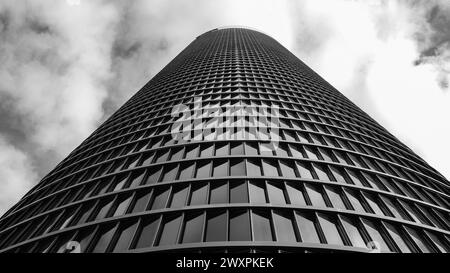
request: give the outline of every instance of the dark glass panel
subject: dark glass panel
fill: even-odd
[[[251,239],[251,233],[250,228],[249,215],[248,211],[233,211],[231,212],[230,213],[230,222],[229,237],[230,241],[250,241]]]

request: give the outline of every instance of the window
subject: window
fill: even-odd
[[[279,176],[278,171],[277,165],[276,161],[262,160],[263,169],[264,173],[264,176]]]
[[[380,225],[373,225],[375,224],[370,221],[365,219],[362,219],[363,224],[365,228],[369,234],[371,238],[371,241],[375,242],[375,245],[379,246],[381,251],[384,252],[390,252],[390,250],[385,241],[382,235],[377,228],[377,226],[380,227]]]
[[[322,193],[322,190],[315,186],[309,184],[305,184],[306,193],[308,194],[310,200],[312,205],[315,206],[322,207],[326,207],[325,201],[324,201]]]
[[[175,244],[177,241],[177,237],[179,228],[181,223],[181,219],[182,219],[181,215],[176,215],[178,216],[172,216],[166,217],[168,218],[164,220],[161,235],[159,241],[159,245],[168,245]]]
[[[231,176],[244,176],[246,175],[245,168],[245,162],[242,160],[231,160],[231,166],[230,170],[231,172]]]
[[[352,206],[355,211],[361,212],[365,212],[365,211],[358,197],[358,194],[355,192],[354,191],[345,189],[344,192],[345,190],[346,195]]]
[[[258,150],[257,143],[251,143],[247,142],[246,144],[245,142],[245,154],[248,155],[258,155]]]
[[[286,183],[286,188],[287,192],[290,202],[290,204],[299,205],[306,205],[306,204],[303,193],[298,187],[299,186],[294,185],[294,183]]]
[[[164,168],[164,172],[163,176],[162,181],[170,182],[175,180],[176,179],[176,175],[178,170],[178,165],[174,165],[170,164],[172,165],[166,165]]]
[[[248,159],[247,162],[247,172],[248,176],[261,176],[261,169],[259,160]]]
[[[244,147],[243,143],[232,143],[231,146],[231,155],[244,155]]]
[[[141,183],[145,174],[145,172],[138,172],[140,173],[136,173],[131,176],[131,180],[130,185],[129,187],[132,188],[139,186]]]
[[[296,162],[296,165],[301,178],[311,179],[313,178],[311,173],[309,165],[305,163],[300,162]]]
[[[227,156],[228,154],[228,144],[226,143],[224,144],[216,144],[216,150],[215,155],[218,156]]]
[[[422,253],[427,253],[434,252],[431,246],[423,239],[423,234],[422,236],[415,230],[411,228],[407,227],[405,227],[406,230],[410,237],[414,242],[418,248],[419,248]]]
[[[316,164],[313,164],[313,166],[319,180],[330,181],[331,181],[330,177],[328,176],[327,169],[325,166]]]
[[[248,196],[247,183],[245,182],[236,182],[234,183],[230,183],[230,203],[248,203]]]
[[[133,222],[135,223],[130,223],[122,224],[122,225],[119,230],[119,233],[117,241],[113,250],[113,252],[123,252],[129,249],[130,244],[137,226],[137,222]]]
[[[334,208],[341,209],[346,209],[346,207],[341,197],[340,190],[337,189],[333,187],[325,186],[325,190]]]
[[[273,241],[271,222],[269,213],[262,211],[253,211],[252,214],[252,218],[254,238],[255,241]]]
[[[402,253],[409,253],[412,251],[411,250],[408,245],[403,238],[401,234],[396,227],[388,223],[384,223],[386,229],[390,236],[394,241]]]
[[[154,167],[149,169],[149,174],[147,180],[145,184],[154,184],[154,183],[158,182],[159,178],[161,174],[162,168],[161,166],[157,167]]]
[[[196,174],[196,178],[203,178],[210,177],[211,168],[212,162],[210,161],[204,161],[199,163],[198,162]]]
[[[116,228],[113,226],[109,226],[99,230],[97,237],[98,238],[92,251],[94,253],[105,253],[108,247],[115,232]]]
[[[76,224],[80,225],[84,223],[88,220],[89,215],[91,215],[92,211],[93,211],[95,206],[93,202],[89,202],[84,204],[77,220],[72,223],[74,226],[76,221]],[[37,235],[36,233],[35,236]]]
[[[201,150],[200,157],[209,157],[213,156],[213,152],[214,148],[213,144],[206,144],[201,146]]]
[[[283,212],[279,211],[274,211],[273,216],[274,223],[276,231],[277,241],[282,242],[297,242],[296,237],[292,220],[288,213]]]
[[[190,205],[199,205],[206,204],[207,194],[208,187],[207,184],[201,184],[194,186],[193,184],[192,189],[192,190],[190,202]]]
[[[137,194],[135,200],[134,206],[132,212],[133,213],[145,211],[149,202],[151,194],[150,192],[142,192],[144,193]]]
[[[202,235],[204,218],[204,214],[203,213],[201,214],[197,214],[191,215],[186,217],[182,243],[188,243],[201,242],[202,240]]]
[[[251,239],[250,224],[249,219],[249,215],[248,211],[233,211],[231,212],[230,213],[230,230],[229,234],[230,238],[229,237],[230,241],[250,241]]]
[[[255,182],[250,182],[249,185],[249,190],[250,202],[253,203],[265,203],[267,202],[265,194],[265,190],[264,181],[257,181]]]
[[[216,241],[226,241],[227,237],[227,216],[226,212],[219,212],[221,213],[217,213],[208,215],[207,221],[206,234],[206,238],[205,238],[207,242]]]
[[[131,200],[131,196],[129,196],[124,198],[118,199],[118,204],[113,215],[113,217],[122,215],[126,213],[128,207]]]
[[[366,245],[363,239],[360,231],[357,224],[350,219],[350,218],[342,216],[341,219],[342,219],[342,223],[346,232],[346,233],[350,240],[353,246],[357,247],[366,248]]]
[[[184,147],[180,148],[178,148],[172,149],[171,153],[171,157],[170,160],[174,161],[177,160],[181,160],[183,156],[184,152]]]
[[[295,178],[296,176],[295,171],[293,165],[289,162],[284,161],[280,161],[280,168],[282,173],[284,177],[289,178]]]
[[[269,202],[272,204],[286,204],[286,201],[284,195],[284,193],[282,187],[281,189],[282,185],[278,186],[271,183],[268,183],[267,185],[267,189],[269,198]]]
[[[365,199],[374,213],[379,215],[384,216],[384,214],[380,207],[379,206],[376,199],[373,195],[367,193],[363,193],[363,195],[365,198]]]
[[[333,176],[336,180],[338,182],[343,183],[347,183],[346,179],[345,178],[343,170],[341,168],[333,167],[335,166],[330,166],[331,171]]]
[[[106,218],[109,211],[113,203],[113,199],[108,199],[103,201],[102,201],[99,206],[99,210],[96,217],[95,216],[95,220],[97,220],[101,219]]]
[[[144,220],[143,219],[140,230],[140,234],[138,234],[137,239],[136,248],[140,248],[151,247],[153,244],[154,239],[160,222],[159,218],[155,219],[156,218],[148,218]]]
[[[227,203],[228,201],[228,196],[227,183],[221,182],[211,183],[210,200],[210,204],[221,203]]]
[[[314,217],[310,215],[303,213],[297,212],[295,213],[302,242],[311,243],[320,243],[320,242],[315,225]]]
[[[216,177],[223,177],[228,175],[228,162],[229,161],[225,160],[214,161],[213,176]]]
[[[185,164],[182,164],[180,168],[179,179],[180,180],[185,180],[193,178],[191,177],[193,176],[195,163],[189,163]]]
[[[164,208],[166,207],[166,205],[169,194],[170,189],[168,188],[164,189],[161,189],[157,191],[155,191],[155,195],[151,209],[154,210]]]
[[[186,200],[188,192],[188,188],[189,187],[185,186],[184,187],[176,189],[172,195],[172,199],[171,201],[170,208],[177,208],[184,207],[186,203]]]
[[[199,152],[199,146],[192,146],[188,148],[187,149],[185,157],[187,159],[192,159],[197,157]]]
[[[320,225],[328,243],[330,244],[334,244],[343,245],[343,242],[337,228],[335,219],[332,219],[330,216],[319,213],[318,218]]]

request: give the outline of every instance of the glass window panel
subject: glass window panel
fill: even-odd
[[[161,166],[157,167],[154,167],[149,169],[149,174],[145,184],[153,184],[157,182],[158,182],[159,178],[161,174],[162,168]]]
[[[177,160],[181,160],[183,156],[184,152],[184,147],[180,148],[171,149],[173,150],[170,152],[172,152],[170,160],[174,161]]]
[[[338,182],[343,183],[347,183],[347,182],[344,175],[343,170],[341,168],[337,168],[333,166],[330,166],[331,171],[334,177],[337,181]]]
[[[230,241],[250,241],[251,239],[250,224],[249,219],[249,215],[248,211],[239,211],[235,212],[231,212],[230,215],[230,229],[229,236]]]
[[[409,221],[410,220],[401,209],[400,210],[398,203],[396,206],[391,199],[384,196],[380,195],[381,198],[384,202],[388,208],[390,212],[394,215],[395,218],[407,220]]]
[[[232,160],[230,164],[231,164],[230,172],[231,170],[231,176],[244,176],[246,175],[245,170],[245,161],[243,160]]]
[[[206,240],[207,242],[216,241],[226,241],[227,239],[227,216],[226,212],[223,212],[219,213],[208,215],[207,221],[206,234]]]
[[[258,151],[257,144],[255,143],[247,143],[249,142],[245,143],[245,154],[248,155],[258,155]]]
[[[202,240],[202,235],[204,218],[204,214],[202,212],[202,214],[190,216],[185,220],[185,224],[183,236],[182,243],[188,243],[201,242]]]
[[[169,195],[170,189],[166,188],[168,189],[158,190],[160,191],[155,191],[155,197],[153,201],[151,209],[153,210],[165,208],[166,206],[167,200]]]
[[[192,159],[197,157],[199,152],[199,146],[192,146],[188,148],[187,149],[185,157],[187,159]]]
[[[128,177],[126,176],[121,177],[118,181],[117,181],[115,186],[113,190],[113,191],[117,191],[121,190],[124,186],[126,182]]]
[[[310,166],[308,164],[300,162],[296,162],[296,164],[298,172],[299,173],[301,178],[311,179],[313,178],[310,170]]]
[[[106,217],[113,203],[113,199],[109,199],[109,200],[104,201],[100,204],[100,208],[95,219],[96,220],[102,219]]]
[[[137,173],[132,175],[131,182],[129,187],[132,188],[139,186],[141,183],[145,174],[145,172],[140,172],[142,173]]]
[[[185,187],[175,190],[175,191],[172,196],[171,205],[170,203],[170,208],[178,208],[183,207],[185,206],[188,192],[188,188],[186,185]]]
[[[129,249],[130,244],[134,234],[137,227],[137,222],[135,222],[135,223],[123,225],[120,229],[119,231],[120,233],[114,248],[112,252],[124,252]]]
[[[264,181],[259,181],[257,182],[250,182],[249,185],[249,190],[250,202],[253,203],[266,203],[267,201],[266,202],[265,190]]]
[[[248,196],[247,183],[245,182],[241,182],[237,183],[231,183],[230,186],[230,203],[248,203]]]
[[[143,248],[152,246],[159,225],[160,219],[150,218],[143,221],[141,227],[140,234],[139,234],[137,239],[136,248]]]
[[[286,204],[286,202],[283,190],[281,184],[280,186],[271,184],[273,183],[268,183],[267,185],[267,189],[268,193],[269,201],[271,204]]]
[[[296,237],[292,220],[290,216],[286,213],[282,212],[278,212],[274,211],[273,216],[274,223],[276,231],[277,239],[277,241],[284,242],[297,242]]]
[[[213,176],[216,177],[220,177],[227,176],[228,174],[228,161],[224,160],[220,160],[218,161],[214,161]]]
[[[354,184],[358,186],[364,187],[365,186],[361,180],[360,176],[354,171],[352,170],[347,169],[347,172],[350,178],[353,183]]]
[[[378,227],[376,226],[380,227],[379,225],[375,226],[372,222],[365,219],[362,219],[363,224],[370,236],[372,241],[376,243],[376,245],[379,245],[381,251],[384,252],[390,252],[390,250],[383,237],[377,228]]]
[[[432,248],[427,242],[423,236],[424,235],[419,235],[419,233],[415,230],[411,228],[407,227],[405,227],[405,228],[410,236],[422,253],[427,253],[434,252]]]
[[[320,243],[320,241],[315,225],[314,216],[303,213],[298,212],[296,213],[295,213],[302,242],[311,243]]]
[[[313,206],[323,207],[327,207],[323,198],[322,191],[318,188],[314,186],[309,184],[305,184],[306,193],[307,193],[311,202]]]
[[[210,177],[211,168],[212,162],[210,161],[205,161],[207,162],[202,162],[197,164],[196,178],[203,178]]]
[[[343,201],[339,190],[335,188],[327,186],[325,186],[325,189],[328,196],[334,208],[346,210],[346,207]]]
[[[94,229],[87,229],[83,230],[76,236],[75,241],[79,242],[80,246],[80,252],[82,253],[86,252],[88,246],[94,235]]]
[[[201,184],[197,186],[192,186],[192,191],[191,196],[190,205],[199,205],[206,204],[207,198],[207,192],[208,188],[207,184]]]
[[[297,158],[305,158],[304,154],[303,153],[302,148],[300,146],[296,145],[289,144],[289,149],[292,156],[292,157]]]
[[[360,212],[365,212],[365,211],[360,201],[356,192],[349,190],[345,190],[346,195],[350,202],[354,210]]]
[[[138,194],[136,198],[136,199],[132,212],[133,213],[145,211],[149,202],[151,194],[151,192],[145,192],[141,194]]]
[[[362,237],[360,230],[358,229],[358,225],[349,218],[345,217],[342,217],[342,223],[351,242],[353,246],[358,247],[365,248],[367,247]]]
[[[330,177],[328,176],[326,167],[322,165],[314,164],[313,165],[314,169],[317,175],[320,180],[331,181]]]
[[[343,245],[343,242],[339,233],[338,229],[336,225],[336,221],[327,215],[326,215],[319,213],[318,215],[318,219],[323,232],[326,238],[328,244],[334,244]]]
[[[262,160],[263,169],[264,173],[264,176],[279,176],[278,171],[277,165],[278,165],[276,161]]]
[[[98,234],[98,239],[95,246],[92,251],[94,253],[105,253],[108,247],[115,232],[116,228],[114,226],[110,226],[108,227],[100,230]]]
[[[202,145],[201,148],[201,152],[200,157],[209,157],[213,156],[214,145],[212,144],[205,144],[207,145]]]
[[[314,148],[309,146],[305,146],[304,149],[306,152],[308,158],[311,159],[318,160],[316,148],[315,150]]]
[[[227,142],[226,144],[216,144],[216,150],[215,155],[218,156],[226,156],[228,155],[228,151],[229,147]]]
[[[243,143],[235,143],[231,144],[231,155],[244,155],[244,147]]]
[[[439,252],[446,253],[450,252],[450,248],[449,247],[445,242],[444,238],[440,239],[438,236],[433,233],[429,232],[425,230],[426,231],[424,231],[433,242],[436,247],[441,251]]]
[[[255,241],[273,241],[272,231],[271,224],[270,216],[268,213],[264,212],[253,211],[252,214],[252,218],[254,238]]]
[[[228,201],[228,196],[227,184],[225,183],[217,183],[217,182],[211,184],[210,200],[210,204],[225,203],[229,202]]]
[[[380,207],[379,206],[376,199],[373,195],[365,193],[363,193],[363,195],[365,198],[367,202],[371,208],[374,212],[375,214],[379,215],[384,216],[384,214]]]
[[[88,218],[91,214],[95,207],[94,203],[92,202],[90,202],[83,205],[82,211],[81,209],[80,215],[77,221],[76,221],[78,225],[85,223],[88,219]],[[74,225],[75,221],[73,224]]]
[[[247,172],[248,176],[261,176],[261,169],[259,160],[255,160],[249,159],[247,161]]]
[[[388,223],[384,223],[387,230],[390,236],[394,241],[402,253],[411,253],[411,249],[410,249],[405,241],[402,236],[398,229],[394,226]]]
[[[128,207],[131,200],[131,196],[128,196],[128,197],[121,200],[118,201],[120,201],[113,215],[114,216],[118,216],[122,215],[126,213]]]
[[[166,165],[164,168],[164,174],[162,180],[163,181],[170,182],[175,180],[176,179],[176,175],[178,171],[178,165]]]
[[[164,221],[163,227],[160,238],[159,243],[159,245],[168,245],[175,244],[177,241],[177,237],[182,218],[181,215],[180,216],[172,217],[169,218]]]
[[[193,176],[194,171],[195,163],[189,163],[187,164],[182,164],[180,168],[179,180],[184,180],[191,179]]]
[[[156,162],[156,163],[165,162],[166,162],[169,156],[170,150],[168,149],[166,150],[161,150],[157,153]]]
[[[279,161],[280,165],[281,171],[284,177],[289,178],[295,178],[296,176],[293,165],[291,163],[284,161]]]
[[[306,205],[306,204],[303,193],[299,188],[292,183],[286,183],[286,188],[289,198],[291,204],[298,205]]]

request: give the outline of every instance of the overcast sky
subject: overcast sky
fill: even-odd
[[[438,0],[307,0],[303,1],[259,0],[202,0],[181,1],[153,0],[113,1],[77,0],[1,0],[0,5],[0,214],[13,204],[120,106],[197,36],[206,31],[220,26],[243,25],[261,30],[275,38],[444,175],[450,178],[450,86],[450,0]]]

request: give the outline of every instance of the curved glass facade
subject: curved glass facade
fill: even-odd
[[[214,29],[198,37],[3,216],[0,220],[0,252],[68,252],[75,243],[74,252],[148,252],[152,251],[237,252],[370,252],[450,252],[449,182],[435,170],[272,38],[256,31],[241,28]]]

